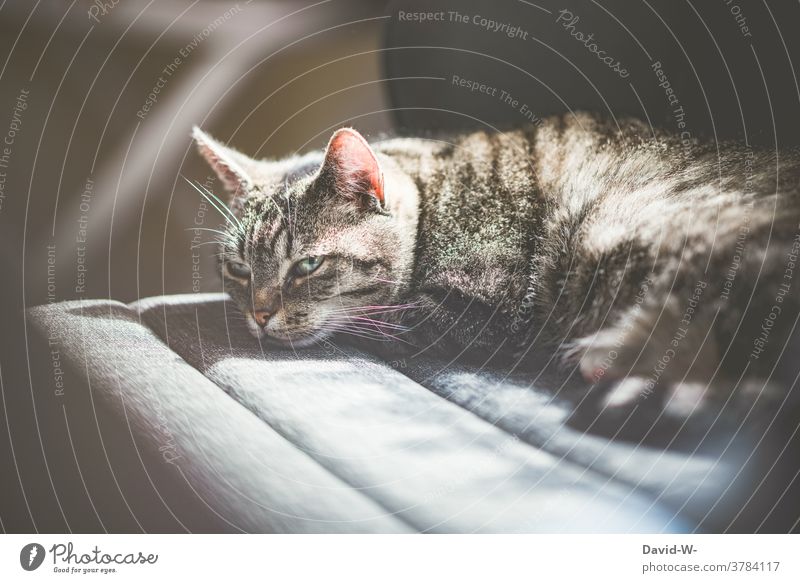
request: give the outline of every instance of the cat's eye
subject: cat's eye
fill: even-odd
[[[249,279],[251,274],[250,268],[245,264],[241,262],[230,261],[225,263],[227,272],[231,277],[239,279]]]
[[[323,263],[324,257],[320,256],[309,256],[295,263],[294,268],[295,273],[299,276],[307,276],[314,272]]]

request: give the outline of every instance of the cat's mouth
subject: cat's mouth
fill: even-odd
[[[258,325],[250,312],[245,312],[245,322],[250,333],[258,340],[279,348],[302,348],[311,346],[324,337],[326,334],[316,330],[289,331],[281,330],[272,330],[268,328],[263,328]]]

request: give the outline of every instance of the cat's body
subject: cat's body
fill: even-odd
[[[354,333],[376,341],[396,338],[388,350],[441,351],[487,361],[491,356],[522,367],[556,361],[566,368],[578,366],[587,380],[616,385],[607,402],[618,404],[659,391],[688,411],[712,384],[734,390],[741,375],[767,379],[794,326],[800,307],[800,279],[794,280],[800,237],[800,156],[796,153],[760,152],[736,145],[690,144],[635,121],[611,122],[574,114],[505,133],[475,132],[443,139],[404,138],[384,141],[369,148],[354,131],[337,132],[323,157],[255,163],[199,134],[201,149],[234,194],[233,209],[254,232],[242,235],[242,260],[251,271],[249,287],[242,277],[231,293],[246,312],[258,313],[259,302],[271,302],[264,330],[268,336],[291,342],[293,324],[299,338],[320,338],[305,331]],[[282,317],[281,328],[270,334],[274,314]],[[298,272],[297,261],[307,256],[314,260]],[[725,402],[725,393],[707,393]]]

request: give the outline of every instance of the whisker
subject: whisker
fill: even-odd
[[[337,310],[332,310],[332,313],[336,315],[363,315],[374,316],[397,313],[410,309],[415,306],[394,306],[396,307],[374,308],[341,308]]]
[[[365,327],[356,323],[351,323],[332,321],[330,320],[323,325],[330,329],[357,331],[357,332],[375,335],[381,333],[377,330],[372,328]]]
[[[338,323],[333,323],[331,328],[335,328],[340,331],[348,333],[357,333],[362,335],[371,339],[385,340],[386,339],[398,341],[403,341],[395,335],[378,328],[364,328],[363,326],[355,325],[350,325]]]
[[[184,229],[187,231],[197,230],[202,231],[212,232],[229,239],[235,242],[235,238],[230,232],[222,231],[217,229],[202,227],[192,227]]]
[[[195,248],[206,245],[214,245],[218,246],[223,243],[222,242],[215,240],[211,240],[213,241],[206,241],[190,245],[190,248],[194,249]],[[213,255],[222,255],[223,253],[227,253],[227,251],[223,251],[221,252]]]
[[[409,308],[417,306],[420,302],[413,302],[405,304],[385,305],[377,305],[357,306],[353,307],[341,308],[343,310],[358,311],[356,310],[390,309],[394,309]]]
[[[244,228],[242,224],[238,218],[233,212],[228,205],[213,193],[204,185],[197,183],[207,196],[213,198],[218,204],[230,217],[238,226],[240,231],[244,233]]]
[[[228,223],[237,228],[239,232],[244,233],[244,228],[240,221],[226,205],[215,195],[203,186],[192,182],[186,177],[182,176],[182,178],[209,202],[221,215]]]
[[[384,338],[382,338],[373,334],[367,334],[362,331],[352,331],[354,330],[335,328],[326,328],[326,331],[337,334],[345,334],[357,337],[368,340],[378,341],[387,340]]]
[[[378,277],[374,277],[373,279],[378,282],[391,284],[396,285],[400,285],[402,282],[394,280],[390,280]]]
[[[367,323],[373,326],[389,328],[402,331],[407,331],[408,327],[399,324],[377,320],[363,316],[348,316],[347,319],[350,320],[355,320]]]

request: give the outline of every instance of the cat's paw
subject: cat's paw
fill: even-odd
[[[718,379],[711,383],[697,382],[653,382],[652,378],[631,376],[617,381],[599,383],[592,386],[573,414],[569,425],[590,432],[629,440],[676,444],[683,442],[696,445],[706,439],[711,432],[726,431],[737,433],[744,429],[756,430],[769,426],[780,411],[786,407],[786,390],[776,383],[759,379],[744,379],[740,380]]]
[[[615,330],[604,330],[594,335],[580,340],[575,343],[572,353],[578,355],[578,368],[584,380],[591,384],[606,383],[621,380],[635,373],[640,356],[638,352],[624,345]]]
[[[591,335],[575,340],[567,355],[568,360],[577,360],[581,375],[589,384],[608,383],[631,377],[649,377],[653,384],[690,384],[710,382],[718,372],[719,357],[717,343],[712,329],[713,321],[706,312],[694,313],[690,319],[683,310],[682,304],[671,296],[658,308],[637,306],[627,311],[615,324],[603,328]]]
[[[703,414],[708,411],[713,389],[705,384],[692,382],[672,383],[655,383],[651,378],[635,377],[629,377],[608,386],[601,401],[602,410],[612,412],[632,409],[647,406],[658,411],[662,415],[682,419]]]
[[[569,424],[580,430],[615,438],[665,445],[686,440],[693,441],[702,438],[707,429],[714,424],[715,414],[714,399],[709,398],[714,388],[698,383],[653,383],[650,378],[633,376],[616,381],[596,384],[591,387],[586,398],[575,410]]]

